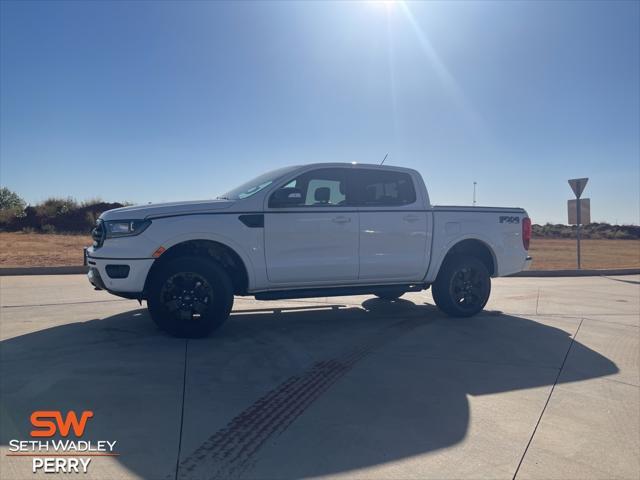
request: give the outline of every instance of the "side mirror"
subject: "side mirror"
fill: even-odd
[[[282,188],[274,192],[269,202],[271,207],[279,207],[300,205],[304,203],[303,195],[301,190],[297,188],[290,187],[288,188]]]

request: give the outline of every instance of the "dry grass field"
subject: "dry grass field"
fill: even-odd
[[[640,268],[640,240],[605,240],[587,239],[581,241],[581,266],[585,269],[621,268]],[[532,269],[539,270],[576,269],[576,239],[562,239],[532,238],[529,253],[533,258]]]
[[[83,248],[90,245],[92,241],[91,236],[85,235],[43,234],[15,232],[0,232],[0,266],[4,267],[57,266],[67,266],[82,265],[83,259]]]
[[[0,233],[0,263],[1,267],[22,266],[57,266],[82,265],[82,248],[91,244],[91,237],[82,235],[38,234],[16,233]],[[589,240],[582,240],[582,268],[640,268],[640,240]],[[572,269],[576,267],[575,239],[556,239],[534,238],[531,243],[530,255],[534,258],[532,269]]]

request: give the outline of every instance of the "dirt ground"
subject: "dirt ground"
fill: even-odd
[[[79,235],[8,233],[1,232],[0,237],[0,265],[4,267],[27,266],[60,266],[81,265],[83,258],[83,247],[90,245],[92,241],[89,236]],[[582,240],[582,268],[640,268],[640,240]],[[574,239],[546,239],[534,238],[531,242],[530,254],[534,259],[532,269],[571,269],[576,267],[576,243]]]

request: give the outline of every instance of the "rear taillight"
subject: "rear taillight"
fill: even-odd
[[[522,237],[524,249],[528,250],[530,245],[530,241],[532,234],[532,226],[530,217],[525,217],[522,221]]]

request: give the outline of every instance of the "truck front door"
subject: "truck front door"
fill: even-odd
[[[357,210],[347,205],[347,168],[323,168],[308,171],[289,181],[270,195],[265,213],[265,254],[268,280],[276,284],[315,284],[356,281],[358,276],[358,243],[359,239]]]

